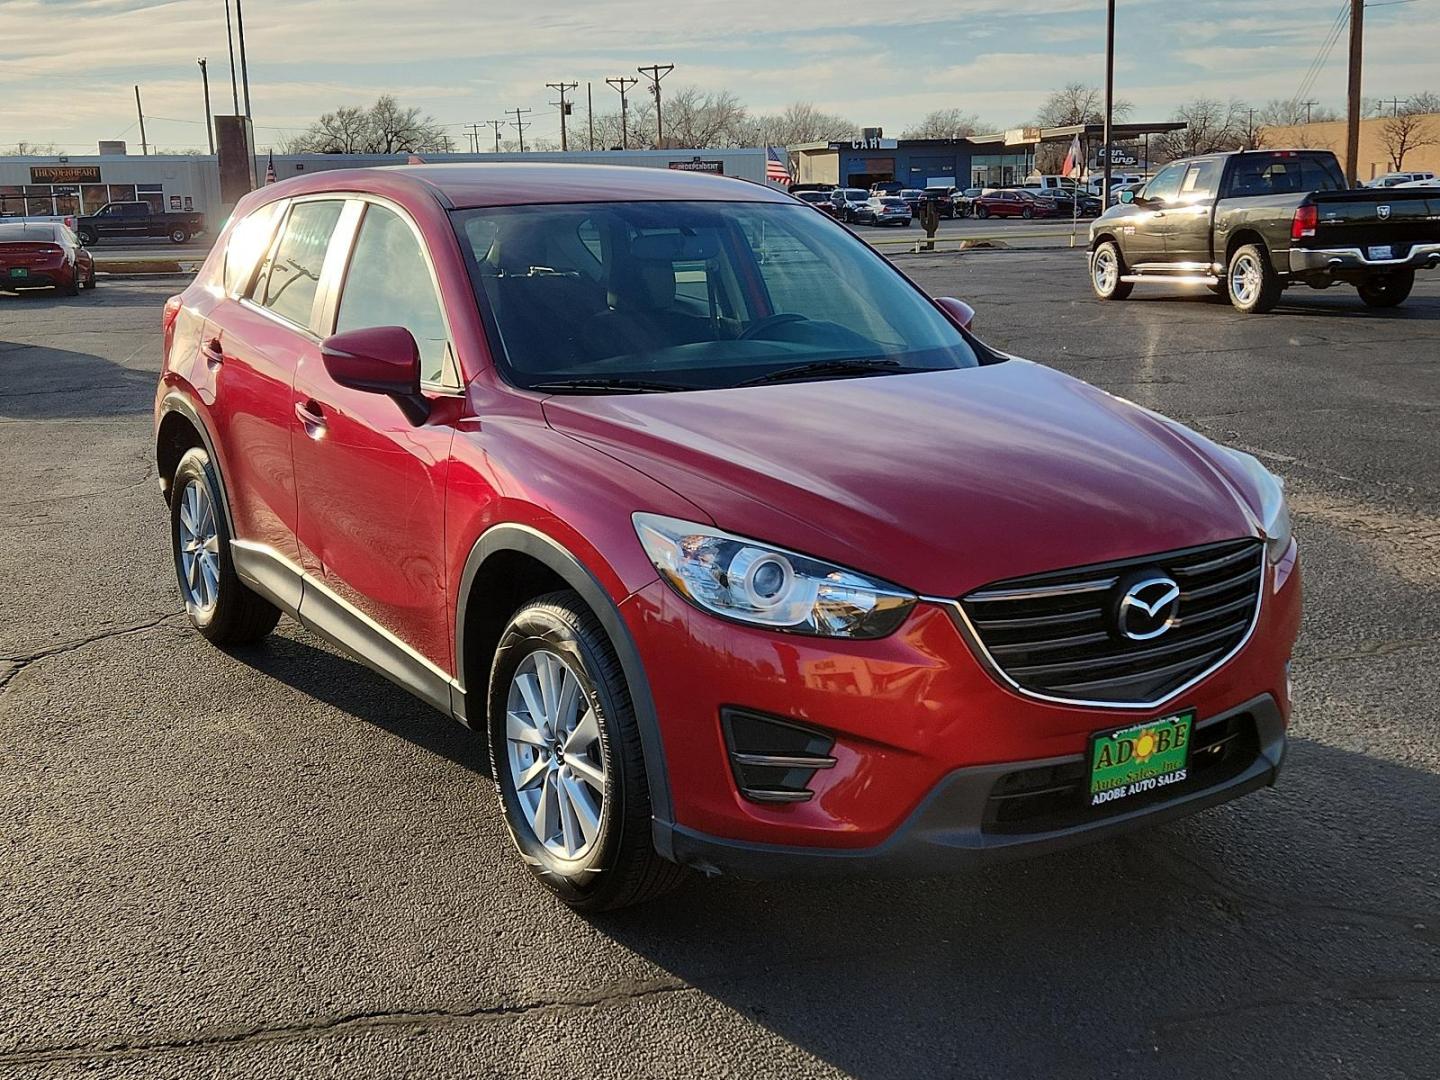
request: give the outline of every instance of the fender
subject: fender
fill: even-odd
[[[158,410],[160,414],[156,424],[157,436],[161,421],[166,413],[177,413],[185,417],[199,434],[201,441],[220,482],[221,502],[229,535],[233,538],[237,537],[228,499],[228,492],[220,459],[210,430],[200,411],[187,396],[177,389],[172,389],[163,399]],[[168,500],[168,484],[164,489]]]
[[[671,832],[672,806],[657,713],[638,649],[615,602],[589,569],[557,541],[533,528],[515,523],[501,523],[490,528],[476,541],[465,563],[456,610],[455,647],[457,678],[450,691],[459,697],[452,704],[452,712],[458,717],[463,717],[465,689],[463,685],[467,604],[476,574],[487,559],[501,551],[521,552],[546,566],[576,591],[599,619],[619,657],[629,689],[641,739],[652,812],[652,827],[662,854],[666,855]]]

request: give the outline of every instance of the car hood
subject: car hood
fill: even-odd
[[[879,576],[926,595],[955,596],[1002,578],[1164,551],[1257,533],[1255,491],[1222,450],[1176,423],[1040,365],[1013,360],[972,369],[654,395],[555,396],[543,406],[552,427],[626,462],[687,498],[723,529]]]

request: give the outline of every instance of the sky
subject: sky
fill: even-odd
[[[255,136],[262,150],[303,129],[316,115],[340,105],[369,103],[383,91],[434,116],[464,145],[466,125],[501,117],[506,109],[531,108],[526,138],[558,139],[558,117],[545,82],[579,82],[575,120],[583,125],[586,82],[593,82],[596,113],[617,109],[619,96],[603,80],[655,62],[676,65],[664,85],[731,90],[756,113],[804,100],[895,136],[934,109],[955,107],[978,114],[996,131],[1031,119],[1049,90],[1070,81],[1103,82],[1105,0],[829,0],[802,4],[760,0],[588,0],[567,4],[503,4],[479,0],[243,0]],[[141,85],[148,137],[156,147],[178,150],[205,146],[204,107],[197,57],[208,57],[215,112],[232,112],[224,0],[0,0],[0,152],[18,142],[53,143],[71,154],[93,153],[99,139],[124,138],[139,150],[133,84]],[[1253,100],[1296,97],[1347,0],[1118,0],[1116,94],[1134,103],[1133,119],[1166,119],[1178,103],[1199,96]],[[1440,88],[1440,0],[1372,0],[1366,11],[1366,96],[1387,98]],[[1305,96],[1339,109],[1344,104],[1346,37],[1340,35]]]

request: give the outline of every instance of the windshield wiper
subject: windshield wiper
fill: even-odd
[[[813,376],[862,374],[878,371],[887,374],[897,374],[933,370],[928,368],[910,368],[902,366],[899,361],[891,359],[846,359],[820,361],[779,369],[737,384],[741,386],[750,386],[801,379]]]
[[[541,392],[610,393],[657,393],[694,390],[699,387],[681,384],[616,377],[612,378],[579,378],[571,380],[556,380],[533,384],[527,388]]]

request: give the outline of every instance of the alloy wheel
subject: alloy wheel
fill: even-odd
[[[219,547],[218,526],[214,506],[208,491],[202,483],[192,480],[180,494],[179,529],[181,572],[181,582],[187,604],[203,612],[213,608],[219,597]]]
[[[518,803],[532,833],[550,856],[569,862],[586,856],[598,839],[605,810],[606,768],[598,716],[570,662],[546,648],[527,655],[515,670],[508,693],[506,721],[507,761]]]
[[[1094,256],[1092,275],[1096,290],[1103,295],[1107,295],[1114,290],[1119,278],[1119,270],[1118,263],[1112,249],[1108,247],[1102,247]]]
[[[1231,290],[1236,300],[1242,304],[1248,304],[1253,301],[1261,285],[1261,270],[1254,257],[1248,254],[1243,254],[1236,259],[1231,269]]]

